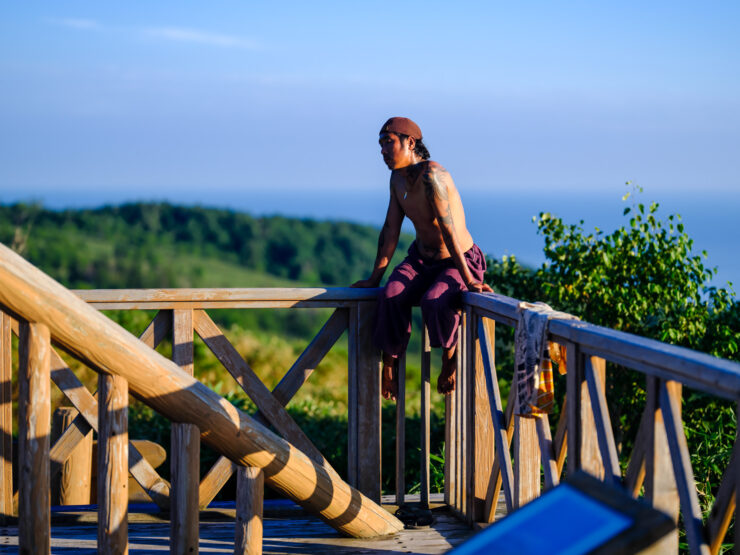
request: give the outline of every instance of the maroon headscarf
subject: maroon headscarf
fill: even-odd
[[[422,134],[418,125],[410,119],[403,117],[392,117],[387,120],[381,128],[379,134],[391,132],[393,133],[406,135],[414,138],[417,140],[422,140]]]

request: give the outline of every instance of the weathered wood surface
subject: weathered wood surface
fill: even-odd
[[[93,442],[92,437],[92,430],[90,429],[83,439],[72,452],[63,464],[60,472],[52,478],[51,505],[85,505],[91,503],[92,453]],[[65,429],[72,423],[79,413],[74,407],[58,407],[54,413],[52,420],[52,433],[51,440],[54,441],[60,437]]]
[[[337,309],[326,322],[322,328],[273,390],[272,394],[279,403],[285,406],[307,380],[332,347],[347,328],[349,316],[347,309]]]
[[[19,456],[18,473],[19,493],[18,516],[20,553],[49,553],[50,500],[49,493],[50,474],[49,459],[50,424],[50,330],[45,324],[21,322],[19,337],[19,393],[18,414]]]
[[[392,533],[402,528],[400,521],[320,466],[288,442],[279,437],[180,369],[177,365],[150,348],[6,247],[0,244],[0,304],[33,321],[42,322],[50,328],[53,339],[74,355],[103,371],[126,378],[132,392],[170,420],[195,424],[201,429],[202,440],[233,460],[247,466],[255,466],[264,470],[266,482],[274,489],[319,515],[334,528],[354,537],[372,537]]]
[[[430,461],[430,421],[431,399],[431,351],[428,330],[425,324],[422,331],[421,362],[421,386],[420,413],[421,419],[420,436],[420,502],[423,507],[427,507],[429,503]],[[459,376],[461,372],[459,370],[457,374]]]
[[[284,438],[292,443],[316,462],[333,472],[332,467],[292,418],[285,409],[272,395],[270,391],[210,318],[207,313],[201,310],[193,311],[193,319],[194,329],[209,348],[255,404],[264,416]]]
[[[561,344],[580,344],[581,352],[601,357],[647,374],[680,382],[687,386],[734,400],[740,398],[740,363],[717,358],[707,354],[599,326],[582,321],[553,319],[549,324],[550,339]],[[496,294],[467,293],[463,294],[463,302],[477,309],[478,313],[512,326],[516,324],[518,300]]]
[[[235,541],[234,554],[261,555],[263,539],[263,510],[264,488],[264,475],[260,469],[239,466],[237,470],[237,484],[235,520]]]
[[[172,289],[100,290],[77,290],[73,292],[99,310],[114,309],[176,309],[246,308],[327,307],[348,307],[362,301],[374,301],[380,289],[368,288],[348,288],[230,288]]]
[[[236,465],[226,457],[221,456],[202,479],[199,488],[199,509],[205,509],[227,482],[236,469]]]
[[[98,535],[98,546],[101,553],[128,553],[128,421],[128,385],[125,379],[119,376],[99,374],[99,398],[98,473],[97,501],[99,510]]]
[[[171,527],[172,549],[173,553],[196,553],[198,544],[198,523],[200,468],[200,437],[198,427],[193,424],[173,422],[171,428]],[[172,359],[183,371],[192,376],[194,371],[193,324],[193,311],[189,309],[177,309],[172,311],[173,344]]]
[[[12,340],[11,317],[0,310],[0,523],[14,514],[13,506],[12,447],[13,432],[12,413]]]
[[[400,505],[403,501],[406,489],[405,482],[405,466],[406,462],[405,457],[406,433],[405,419],[406,417],[406,355],[404,352],[397,360],[398,394],[396,405],[396,472],[395,480],[396,492],[396,503]]]
[[[263,521],[263,553],[268,555],[297,554],[353,555],[359,553],[381,554],[390,553],[440,554],[448,551],[469,537],[474,532],[465,524],[447,513],[434,510],[436,522],[428,529],[418,530],[403,530],[391,536],[368,540],[343,537],[317,518],[308,516],[284,517],[266,516]],[[129,526],[130,553],[146,553],[169,552],[170,546],[168,522],[137,521],[133,514]],[[96,553],[95,523],[52,526],[52,549],[84,555],[92,555]],[[226,521],[202,521],[200,527],[199,553],[233,553],[235,545],[233,518]],[[16,528],[1,528],[0,533],[0,553],[18,553]]]
[[[349,454],[355,459],[357,489],[374,501],[379,503],[381,492],[381,397],[380,352],[374,344],[369,331],[375,314],[374,302],[360,302],[350,313],[350,341],[356,344],[352,347],[348,366],[350,374],[355,374],[356,386],[355,400],[356,406],[356,416],[354,421],[356,441]]]

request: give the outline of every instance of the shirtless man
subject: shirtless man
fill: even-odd
[[[382,156],[391,173],[390,184],[390,199],[384,224],[379,236],[377,255],[370,278],[353,283],[353,287],[378,287],[396,248],[404,217],[408,216],[415,228],[416,238],[409,249],[407,258],[394,269],[378,300],[378,311],[374,339],[383,352],[382,391],[384,398],[396,400],[398,389],[394,361],[407,347],[411,329],[411,307],[420,303],[424,320],[428,328],[431,346],[443,348],[442,368],[437,385],[438,392],[447,395],[455,389],[457,328],[459,323],[460,292],[467,290],[475,292],[493,292],[484,282],[485,258],[466,227],[464,212],[460,196],[449,173],[439,164],[430,160],[419,127],[407,118],[394,117],[388,120],[380,130],[379,141]]]

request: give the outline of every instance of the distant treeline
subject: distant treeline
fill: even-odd
[[[277,216],[259,217],[223,209],[177,206],[165,203],[133,203],[96,209],[50,210],[31,204],[0,205],[0,242],[12,247],[30,261],[69,287],[122,288],[220,286],[224,287],[267,286],[263,277],[260,283],[243,283],[246,277],[237,270],[242,269],[308,285],[344,286],[370,273],[376,252],[378,230],[370,226],[341,222],[318,221]],[[403,235],[398,250],[404,253],[412,238]]]

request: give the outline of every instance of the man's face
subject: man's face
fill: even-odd
[[[384,133],[379,136],[379,142],[381,149],[381,153],[388,168],[392,170],[402,168],[410,165],[413,161],[412,157],[413,151],[410,147],[410,139],[401,140],[397,134],[393,133]]]

